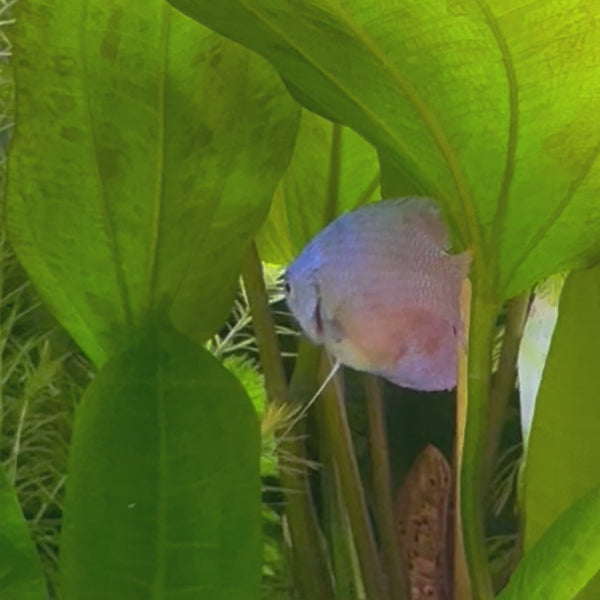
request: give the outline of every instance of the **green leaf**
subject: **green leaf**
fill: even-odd
[[[170,0],[182,11],[270,58],[302,103],[351,127],[375,145],[399,173],[404,188],[389,190],[395,195],[419,190],[443,202],[463,244],[475,248],[477,277],[499,298],[508,298],[546,276],[594,258],[600,247],[600,163],[597,159],[600,149],[600,37],[596,0],[584,0],[576,4],[559,0],[536,0],[515,6],[503,0],[408,0],[399,4],[351,0],[341,3],[335,0],[282,2],[277,0]]]
[[[61,590],[66,600],[159,598],[163,599],[210,598],[216,600],[251,600],[258,597],[261,567],[259,454],[260,448],[258,420],[240,384],[207,351],[171,330],[148,334],[106,364],[86,392],[76,416],[69,469],[61,550]]]
[[[507,586],[498,597],[498,600],[571,600],[600,568],[600,490],[597,489],[571,506],[558,518],[524,557],[512,575]],[[581,597],[597,598],[597,591],[596,595],[576,596]]]
[[[262,259],[275,264],[288,264],[310,240],[334,217],[365,203],[379,198],[379,165],[374,148],[352,130],[332,123],[304,110],[290,165],[277,187],[269,215],[257,239]]]
[[[8,482],[4,469],[0,464],[0,597],[15,600],[43,600],[46,596],[46,588],[39,559],[29,534],[29,530],[21,512],[15,492]]]
[[[203,339],[218,328],[229,311],[237,281],[241,252],[266,216],[273,191],[291,155],[299,111],[267,62],[177,13],[160,0],[95,0],[55,3],[48,0],[24,0],[16,6],[16,28],[13,35],[17,122],[9,163],[8,220],[12,244],[46,303],[85,351],[98,365],[154,311],[169,311],[177,326],[189,335]]]
[[[524,544],[526,550],[530,549],[556,518],[577,499],[600,485],[600,446],[598,442],[598,424],[600,420],[600,403],[597,398],[600,381],[598,362],[600,354],[600,268],[586,271],[573,272],[565,282],[559,305],[559,314],[536,403],[523,480],[525,521]],[[579,598],[594,599],[600,596],[600,578],[596,578]],[[596,569],[600,569],[600,550],[596,560]]]

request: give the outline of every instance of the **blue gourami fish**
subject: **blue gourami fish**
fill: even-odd
[[[331,223],[308,244],[286,271],[285,286],[288,305],[305,332],[315,343],[324,345],[340,362],[356,369],[378,374],[401,386],[428,391],[450,389],[456,385],[457,341],[463,334],[459,301],[461,285],[468,272],[471,258],[469,252],[455,255],[449,254],[449,239],[439,206],[431,199],[410,197],[380,201],[341,216]]]

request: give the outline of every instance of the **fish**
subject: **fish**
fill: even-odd
[[[379,201],[338,217],[313,238],[284,272],[284,290],[288,306],[304,332],[315,344],[322,345],[341,363],[357,370],[377,374],[400,386],[422,391],[450,390],[456,386],[457,347],[464,334],[460,311],[460,289],[472,263],[470,250],[455,255],[450,252],[450,238],[438,202],[428,198],[406,197]]]

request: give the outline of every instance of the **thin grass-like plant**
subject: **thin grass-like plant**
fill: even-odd
[[[91,370],[82,356],[77,354],[74,348],[64,348],[65,337],[45,312],[10,248],[4,230],[0,237],[0,459],[9,481],[14,487],[34,542],[38,549],[52,598],[57,596],[56,587],[60,526],[67,467],[68,451],[75,406],[92,375]]]

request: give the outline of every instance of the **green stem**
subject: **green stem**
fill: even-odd
[[[528,291],[508,301],[504,337],[498,367],[491,390],[490,403],[489,428],[487,438],[486,460],[484,484],[486,491],[493,476],[496,456],[506,416],[508,403],[516,382],[518,351],[526,320],[531,292]]]
[[[471,589],[474,600],[492,600],[493,594],[485,543],[485,515],[483,497],[490,398],[491,358],[497,312],[497,304],[485,296],[480,289],[475,288],[471,308],[468,366],[468,387],[467,414],[461,473],[461,509],[465,551],[471,584]]]
[[[388,597],[374,536],[370,520],[364,491],[361,483],[357,460],[355,455],[349,426],[347,420],[343,395],[338,375],[323,391],[323,404],[324,428],[331,444],[331,449],[339,475],[341,490],[346,506],[360,566],[365,589],[368,600],[386,600]]]
[[[306,600],[331,600],[334,596],[327,562],[317,521],[306,470],[301,459],[304,455],[303,438],[295,427],[278,445],[279,478],[286,497],[286,514],[289,526],[298,583]],[[291,386],[288,391],[277,337],[264,283],[261,264],[255,244],[252,241],[245,255],[242,270],[242,274],[253,320],[253,325],[264,375],[267,395],[271,403],[282,404],[310,393],[318,367],[318,354],[306,353],[299,355]],[[293,456],[297,461],[292,469],[285,465],[285,456]],[[312,376],[313,383],[308,382]]]
[[[360,193],[354,206],[356,208],[365,204],[369,200],[380,185],[380,174],[378,171],[373,177],[364,190]]]
[[[341,125],[334,123],[332,125],[332,136],[330,152],[329,166],[327,186],[327,201],[324,208],[323,221],[326,224],[333,220],[337,215],[339,192],[341,168],[342,138],[342,134],[343,130]]]
[[[461,341],[457,341],[457,381],[455,407],[455,424],[454,457],[452,473],[452,479],[454,503],[453,518],[451,518],[453,545],[452,567],[453,571],[453,598],[464,600],[472,600],[471,589],[464,547],[461,506],[461,487],[460,482],[461,476],[467,413],[467,352]],[[470,282],[467,278],[462,284],[460,298],[460,310],[462,320],[465,325],[465,340],[470,333],[468,329],[470,318],[471,288]]]
[[[383,554],[387,577],[390,582],[391,600],[404,600],[408,598],[408,594],[395,533],[396,529],[394,519],[388,447],[384,414],[384,405],[381,389],[381,382],[377,376],[364,374],[369,429],[369,438],[371,467],[375,500],[375,513]]]
[[[353,553],[351,534],[339,481],[339,477],[332,454],[330,440],[324,431],[319,431],[319,454],[322,470],[320,480],[322,493],[323,513],[323,521],[330,552],[335,585],[336,597],[351,600],[358,600],[357,593],[357,583],[360,579],[360,572],[353,559]],[[323,409],[323,402],[318,402],[316,407],[319,423],[324,423]]]

